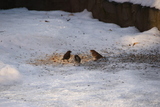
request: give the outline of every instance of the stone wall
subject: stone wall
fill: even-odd
[[[20,7],[25,7],[29,9],[30,10],[62,10],[70,12],[79,12],[84,10],[85,9],[92,12],[93,16],[93,17],[105,22],[110,23],[114,23],[119,25],[122,27],[134,26],[138,28],[140,31],[144,31],[149,29],[153,27],[156,27],[160,29],[160,11],[156,9],[147,7],[143,7],[139,5],[135,5],[131,3],[122,3],[110,2],[107,0],[0,0],[0,8],[2,9],[6,9]]]

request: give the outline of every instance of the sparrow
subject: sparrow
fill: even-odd
[[[67,60],[68,61],[71,55],[70,56],[71,51],[67,51],[64,55],[62,59],[63,60]]]
[[[101,58],[103,58],[103,56],[94,50],[90,50],[91,53],[95,61]]]
[[[77,55],[74,56],[74,60],[76,63],[80,63],[81,62],[81,58]]]

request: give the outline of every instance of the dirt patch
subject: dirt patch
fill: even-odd
[[[160,63],[160,54],[152,55],[154,54],[129,54],[127,55],[119,56],[120,58],[121,56],[120,61],[125,62],[131,62],[146,63],[152,64],[156,63]]]
[[[100,59],[96,61],[93,61],[93,57],[89,54],[79,54],[80,58],[81,58],[81,62],[80,66],[83,66],[89,69],[108,69],[112,70],[120,68],[127,68],[129,63],[137,63],[136,65],[138,66],[138,63],[145,63],[150,65],[152,67],[160,67],[160,54],[155,55],[147,54],[123,54],[112,57],[112,56],[105,57]],[[74,55],[71,55],[70,59],[68,61],[66,60],[62,60],[64,54],[59,53],[55,53],[51,55],[45,55],[35,59],[31,59],[26,63],[37,66],[46,65],[51,65],[55,66],[64,65],[76,65],[75,61],[74,60]],[[137,69],[136,67],[132,67],[132,68],[136,68]]]
[[[39,65],[52,65],[67,64],[75,64],[74,57],[74,55],[71,55],[70,59],[68,61],[66,60],[62,60],[63,56],[64,55],[60,53],[56,53],[52,55],[47,55],[47,54],[42,57],[40,57],[36,59],[31,59],[28,61],[26,62],[29,64],[38,66]],[[79,55],[81,59],[81,64],[83,64],[87,62],[89,62],[93,60],[92,56],[87,54],[79,54]]]

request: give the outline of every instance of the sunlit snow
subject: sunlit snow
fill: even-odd
[[[160,1],[158,0],[110,0],[108,1],[112,1],[120,3],[129,2],[134,4],[138,4],[142,6],[152,7],[153,8],[160,9]]]

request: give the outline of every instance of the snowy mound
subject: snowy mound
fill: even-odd
[[[12,84],[16,82],[18,82],[18,81],[20,78],[20,73],[13,67],[9,65],[3,64],[5,63],[0,62],[0,84],[4,85],[8,85]]]
[[[120,3],[129,2],[135,4],[139,4],[143,6],[154,7],[158,9],[160,9],[160,1],[158,0],[108,0],[110,1],[114,1]]]

